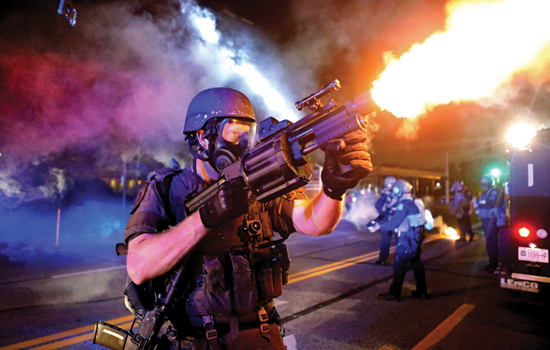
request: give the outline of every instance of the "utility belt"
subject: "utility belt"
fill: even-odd
[[[480,208],[479,211],[479,217],[483,219],[493,218],[497,218],[498,216],[498,209],[496,208],[492,208],[488,209],[484,208]]]
[[[221,315],[213,316],[213,321],[217,330],[223,332],[229,329],[230,323],[236,319],[240,329],[247,329],[257,327],[260,325],[260,316],[258,311],[262,308],[264,310],[268,320],[275,322],[276,311],[274,307],[274,301],[272,300],[261,307],[258,307],[255,311],[242,315]],[[193,330],[204,330],[204,321],[202,316],[187,316]]]
[[[192,325],[185,332],[185,339],[193,338],[198,339],[204,338],[212,339],[231,333],[236,334],[241,331],[252,329],[259,329],[261,334],[269,332],[269,325],[272,324],[280,325],[280,318],[274,307],[274,302],[272,301],[262,307],[258,307],[255,312],[244,315],[236,315],[215,317],[205,316],[207,317],[193,316],[188,317]]]

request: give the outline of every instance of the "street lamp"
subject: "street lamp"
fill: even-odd
[[[496,168],[495,168],[490,171],[491,176],[494,178],[496,177],[497,179],[497,183],[500,183],[500,177],[501,173],[502,173],[500,169]]]

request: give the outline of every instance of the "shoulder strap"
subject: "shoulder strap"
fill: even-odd
[[[172,207],[170,199],[170,189],[172,181],[175,175],[176,175],[183,171],[180,169],[167,168],[163,168],[149,174],[148,179],[155,181],[155,186],[164,204],[166,213],[168,220],[168,224],[172,226],[176,225],[176,218],[172,211]]]
[[[157,190],[163,201],[168,219],[169,225],[174,226],[175,224],[175,217],[172,213],[170,200],[169,195],[171,184],[174,175],[164,177],[162,182],[157,181],[155,184]]]

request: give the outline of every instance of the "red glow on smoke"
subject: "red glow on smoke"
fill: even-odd
[[[0,122],[9,127],[9,133],[4,134],[3,151],[9,154],[17,153],[19,155],[42,154],[61,149],[67,145],[90,142],[101,135],[109,132],[112,126],[110,121],[118,117],[126,99],[131,95],[132,80],[126,75],[111,71],[92,62],[80,60],[54,53],[42,54],[21,54],[0,57],[0,67],[3,71],[0,110]]]

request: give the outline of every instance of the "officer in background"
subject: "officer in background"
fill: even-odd
[[[471,223],[471,216],[474,210],[472,200],[473,194],[463,185],[462,181],[456,181],[453,185],[452,189],[454,193],[450,208],[450,213],[456,217],[458,224],[460,233],[460,237],[459,241],[465,241],[468,235],[470,243],[474,238],[474,232]]]
[[[123,237],[128,248],[127,268],[129,277],[142,290],[149,289],[155,297],[163,294],[171,272],[183,262],[186,287],[179,291],[180,295],[163,328],[171,331],[166,344],[161,344],[160,349],[285,349],[279,329],[278,316],[272,299],[280,295],[289,273],[289,258],[285,244],[273,242],[274,231],[286,238],[295,231],[314,236],[324,235],[333,231],[342,214],[344,193],[372,171],[372,165],[366,147],[367,133],[360,131],[351,133],[342,140],[332,140],[325,150],[325,163],[322,171],[323,191],[310,201],[300,189],[266,203],[259,203],[240,181],[226,181],[199,211],[186,217],[184,205],[189,197],[206,189],[218,179],[223,165],[240,159],[253,142],[256,124],[253,108],[248,98],[238,91],[227,88],[213,88],[201,92],[194,97],[188,108],[184,129],[194,161],[192,167],[184,169],[161,169],[149,175],[148,184],[141,189]],[[338,162],[351,165],[355,170],[349,178],[338,175]],[[248,223],[260,223],[253,228]]]
[[[486,177],[481,178],[482,191],[478,203],[478,212],[482,222],[482,227],[485,235],[487,252],[489,259],[489,263],[480,270],[489,273],[493,273],[498,265],[498,243],[499,227],[506,225],[506,219],[502,220],[504,210],[504,219],[506,216],[506,206],[504,192],[499,188],[493,185],[493,181]]]
[[[390,220],[376,225],[372,228],[373,232],[378,229],[389,230],[397,230],[397,242],[395,254],[393,280],[388,292],[380,294],[377,297],[387,300],[400,300],[401,290],[409,264],[412,266],[416,282],[416,289],[410,293],[415,298],[420,298],[427,299],[428,297],[425,273],[424,267],[421,261],[421,245],[424,238],[424,227],[425,221],[423,205],[421,199],[416,199],[411,195],[412,185],[404,180],[400,179],[394,183],[392,193],[397,200],[396,211]]]
[[[381,192],[379,197],[375,203],[375,207],[380,215],[373,221],[378,222],[388,221],[395,210],[394,204],[396,203],[396,198],[392,194],[392,187],[396,180],[394,176],[388,176],[384,181],[384,187]],[[380,229],[381,238],[379,258],[374,264],[386,265],[389,254],[392,237],[392,235],[396,232],[392,230],[390,231]]]

